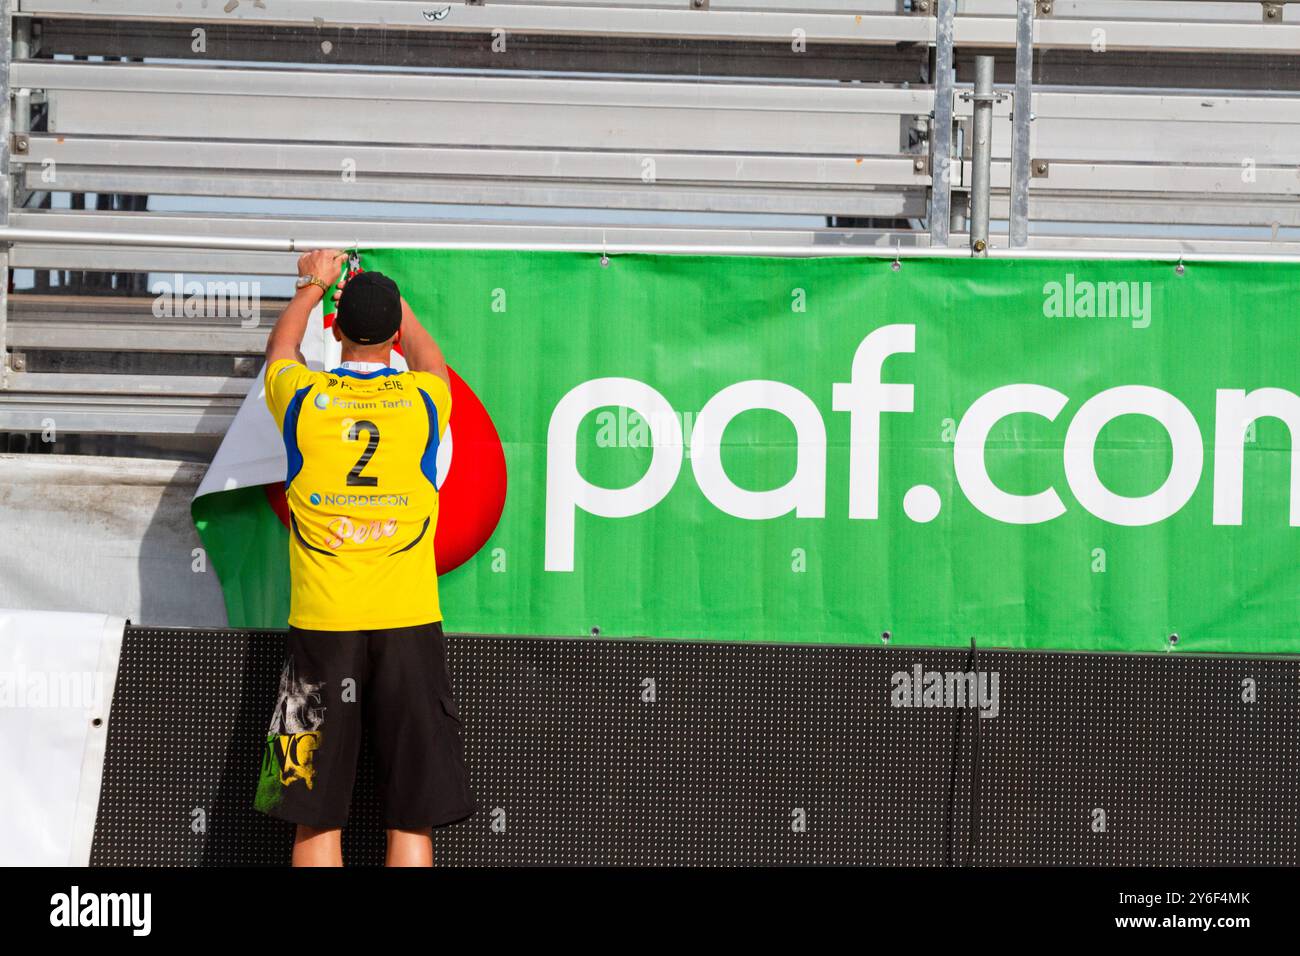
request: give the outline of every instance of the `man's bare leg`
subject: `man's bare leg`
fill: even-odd
[[[319,829],[298,824],[293,848],[292,865],[296,867],[342,867],[341,838],[341,828]]]
[[[431,867],[433,863],[432,838],[431,827],[419,830],[405,830],[391,829],[387,830],[387,852],[385,865],[393,867]]]

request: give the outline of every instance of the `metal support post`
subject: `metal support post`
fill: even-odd
[[[1017,15],[1015,82],[1012,122],[1013,126],[1011,161],[1011,186],[1009,228],[1009,240],[1011,248],[1022,248],[1028,245],[1029,196],[1030,180],[1032,102],[1033,30],[1034,0],[1018,0]]]
[[[986,256],[988,247],[990,196],[992,111],[994,100],[994,57],[980,55],[976,60],[976,74],[973,100],[974,116],[972,127],[973,133],[970,244],[972,256]]]
[[[933,246],[946,247],[949,240],[951,205],[951,182],[954,78],[953,57],[954,19],[957,0],[938,0],[935,47],[934,104],[930,138],[931,142],[931,183],[929,217],[930,240]]]

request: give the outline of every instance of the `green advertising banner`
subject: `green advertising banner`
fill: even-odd
[[[982,646],[1131,651],[1300,652],[1300,322],[1296,317],[1297,268],[1275,264],[1106,261],[715,257],[373,249],[361,252],[361,267],[390,275],[440,344],[460,381],[451,418],[453,449],[437,545],[462,552],[439,584],[449,631],[853,643]],[[288,609],[287,534],[263,490],[246,488],[198,497],[193,510],[237,626],[283,626]]]

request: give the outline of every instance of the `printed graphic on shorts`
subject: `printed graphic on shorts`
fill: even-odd
[[[286,662],[280,681],[279,695],[268,733],[272,735],[292,735],[319,731],[324,718],[325,709],[321,692],[324,682],[314,683],[296,676],[294,662],[291,656]]]
[[[296,674],[293,659],[289,658],[282,673],[278,698],[266,739],[255,807],[266,812],[278,805],[286,788],[300,780],[309,791],[314,785],[314,754],[319,746],[325,711],[322,692],[324,682],[312,682]]]

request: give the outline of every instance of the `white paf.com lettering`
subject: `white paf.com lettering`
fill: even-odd
[[[573,571],[576,512],[618,520],[644,512],[661,502],[678,481],[684,457],[681,416],[657,389],[632,378],[606,377],[583,382],[566,393],[553,410],[548,427],[545,556],[546,571]],[[799,389],[775,380],[748,380],[722,388],[693,418],[691,469],[702,493],[718,509],[735,517],[757,521],[793,513],[800,518],[825,518],[827,444],[825,423],[815,402]],[[1205,441],[1194,415],[1177,397],[1159,388],[1133,383],[1107,389],[1085,400],[1065,428],[1062,447],[1065,480],[1078,503],[1093,516],[1115,525],[1144,526],[1168,519],[1185,505],[1201,483]],[[875,329],[860,342],[852,361],[849,382],[832,384],[832,409],[849,415],[849,519],[878,519],[881,415],[913,412],[914,385],[883,382],[883,365],[891,355],[915,352],[915,324],[892,324]],[[1015,494],[998,487],[985,468],[985,445],[994,425],[1011,415],[1029,413],[1055,422],[1071,397],[1046,385],[1016,382],[979,395],[960,420],[953,444],[955,476],[964,495],[982,514],[1002,523],[1026,525],[1050,521],[1068,510],[1055,488],[1049,486],[1032,494]],[[1214,431],[1213,525],[1242,524],[1244,448],[1248,429],[1260,418],[1281,419],[1292,436],[1289,524],[1300,525],[1300,395],[1280,388],[1263,387],[1252,390],[1217,388]],[[774,410],[792,422],[798,441],[794,475],[781,487],[757,491],[737,487],[722,468],[721,449],[724,430],[739,413],[756,409]],[[1095,469],[1094,448],[1102,429],[1111,421],[1127,414],[1149,417],[1166,429],[1172,448],[1171,467],[1161,487],[1143,496],[1120,496],[1103,485]],[[625,488],[604,488],[584,480],[577,467],[578,428],[587,415],[604,407],[628,407],[650,427],[651,462],[642,477]],[[905,495],[904,510],[913,521],[931,521],[941,505],[934,489],[919,484]]]

